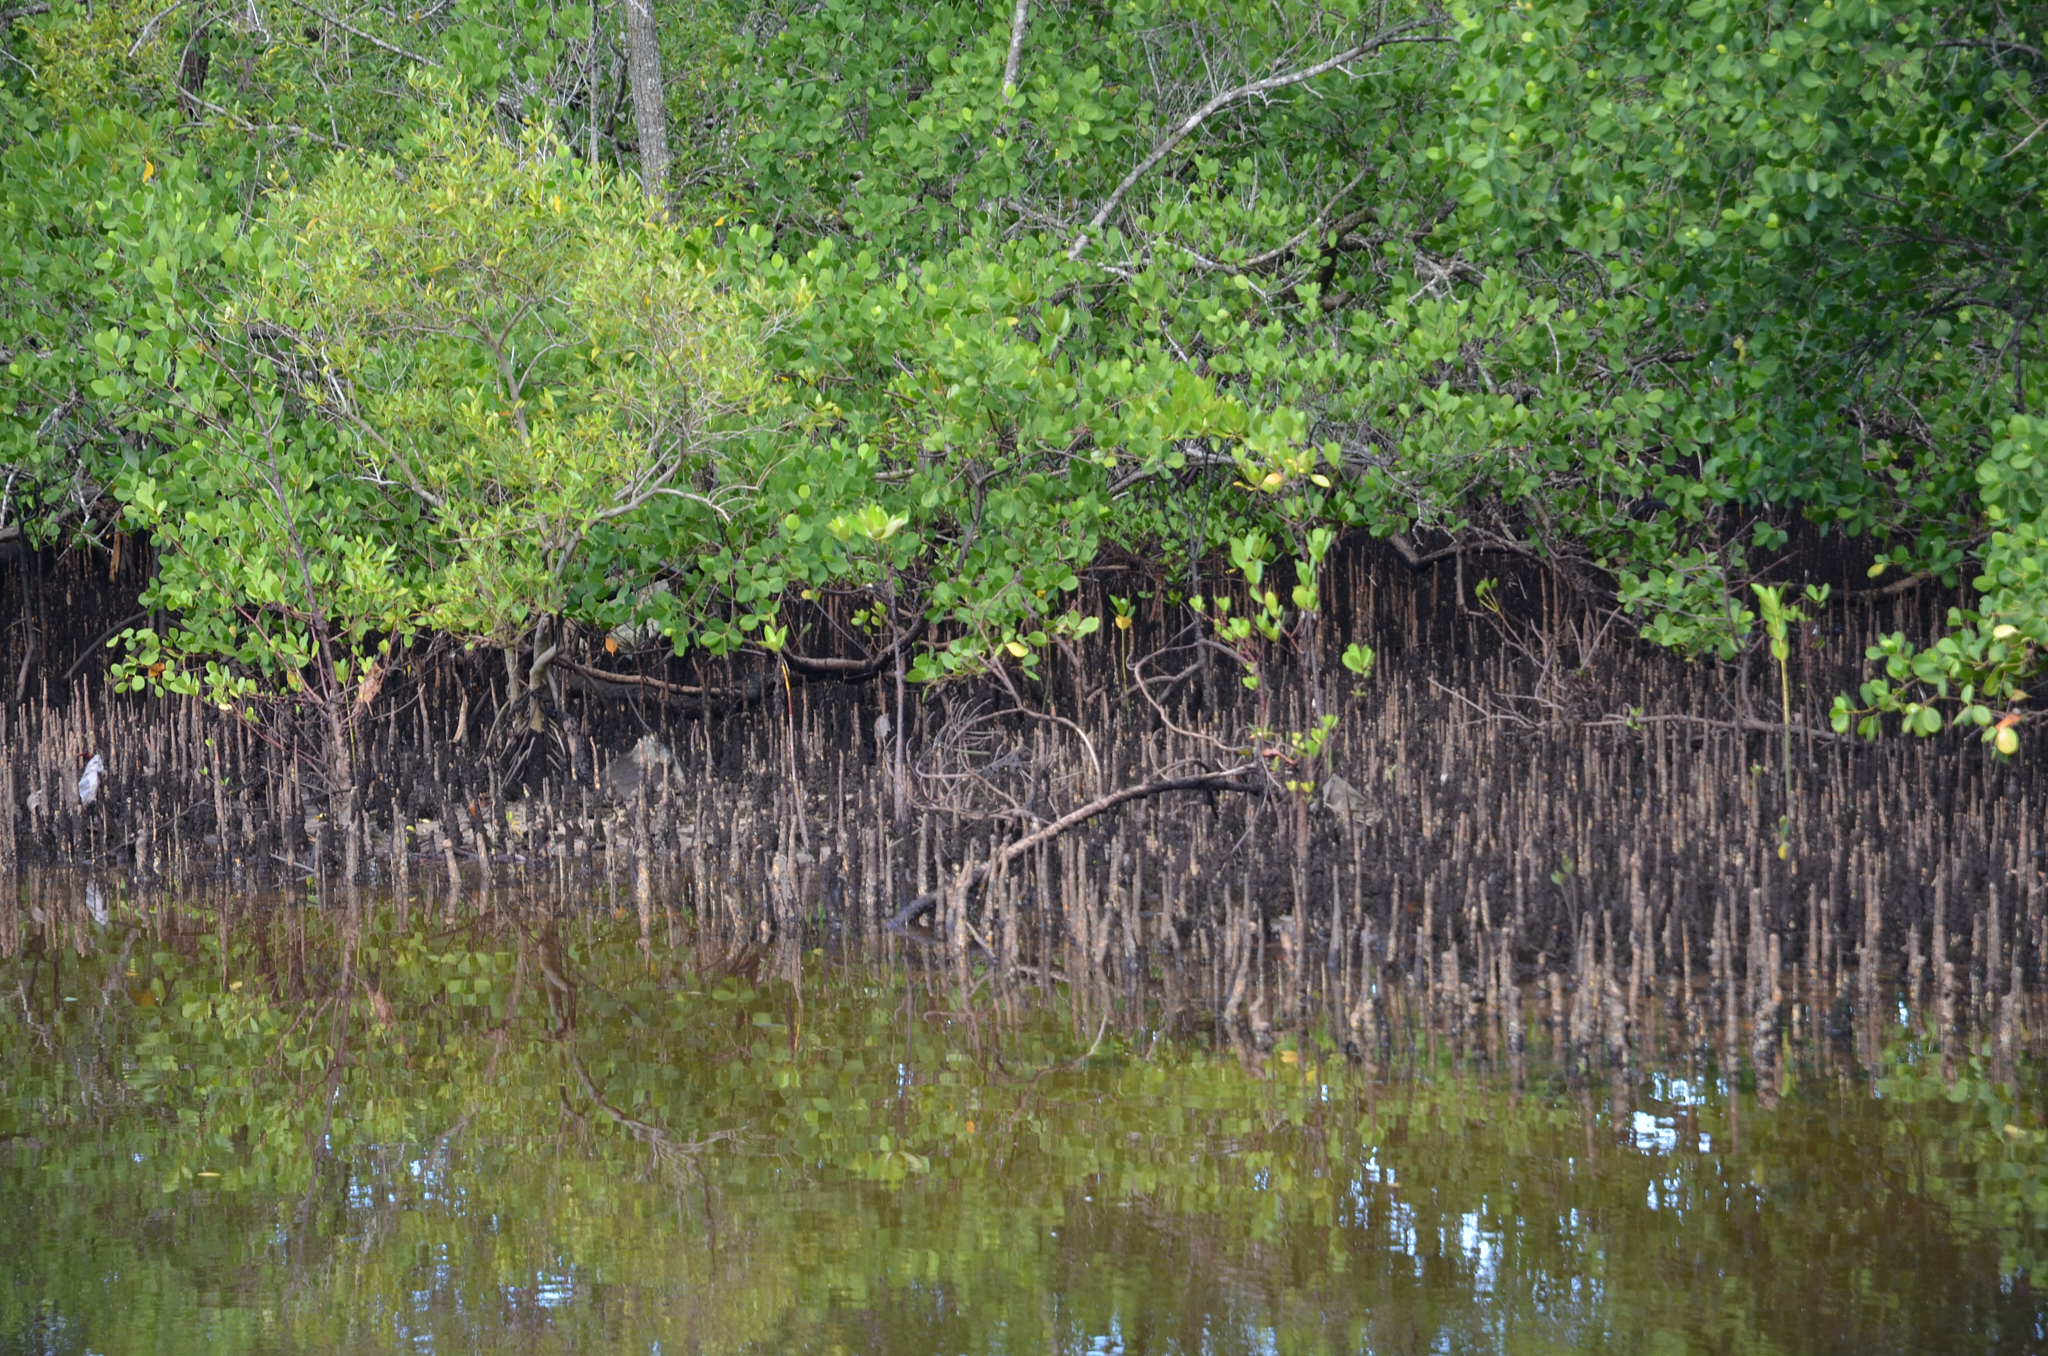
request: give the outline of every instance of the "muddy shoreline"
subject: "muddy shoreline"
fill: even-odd
[[[677,909],[759,939],[825,933],[864,938],[910,921],[1004,966],[1070,946],[1109,976],[1146,974],[1164,956],[1207,976],[1203,1001],[1221,1021],[1272,1029],[1323,1011],[1362,1048],[1381,1039],[1371,976],[1399,975],[1429,1002],[1504,1013],[1527,990],[1560,1007],[1578,1046],[1619,1058],[1647,993],[1676,984],[1677,1001],[1730,1013],[1758,1049],[1798,1021],[1839,1027],[1896,1000],[2017,1049],[2046,1024],[2030,1015],[2048,982],[2040,813],[2048,789],[2027,757],[2000,761],[1969,739],[1846,741],[1824,732],[1825,703],[1862,673],[1861,650],[1879,632],[1928,618],[1946,599],[1899,594],[1847,612],[1865,631],[1800,636],[1789,806],[1772,688],[1743,664],[1683,663],[1621,635],[1597,636],[1539,576],[1499,591],[1522,608],[1508,631],[1473,604],[1456,561],[1418,570],[1367,549],[1343,562],[1326,646],[1366,637],[1382,658],[1364,683],[1329,663],[1317,686],[1290,683],[1270,708],[1285,729],[1309,726],[1313,699],[1338,716],[1313,793],[1199,784],[1253,718],[1231,672],[1189,664],[1162,704],[1133,698],[1130,671],[1172,624],[1163,587],[1119,630],[1033,685],[910,687],[901,731],[887,667],[834,639],[830,614],[799,633],[808,665],[755,658],[697,664],[599,635],[576,636],[535,719],[507,720],[503,658],[435,642],[401,658],[354,730],[355,822],[336,823],[311,713],[273,705],[253,719],[186,699],[111,694],[92,663],[60,691],[58,662],[129,612],[149,562],[135,550],[114,572],[77,554],[7,571],[8,606],[39,590],[0,661],[18,672],[24,632],[37,636],[34,691],[0,714],[0,864],[79,867],[147,889],[296,887],[356,861],[358,884],[381,891],[467,893],[490,881],[570,887],[600,879],[655,916]],[[1018,855],[1004,849],[1091,804],[1155,784]],[[1127,595],[1145,581],[1108,577],[1090,588]],[[78,779],[97,757],[101,771],[87,805]]]

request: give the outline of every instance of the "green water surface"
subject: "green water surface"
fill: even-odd
[[[1873,1081],[1845,1056],[1804,1061],[1776,1097],[1729,1091],[1705,1055],[1588,1083],[1532,1063],[1524,1085],[1448,1054],[1366,1073],[1303,1034],[1265,1052],[1166,1037],[1063,988],[1019,993],[974,976],[810,949],[642,939],[631,917],[440,919],[334,909],[167,910],[64,922],[23,910],[0,965],[0,1352],[797,1352],[844,1353],[2024,1352],[2048,1349],[2041,1291],[2048,1151],[2038,1130],[2039,1086],[1902,1057]]]

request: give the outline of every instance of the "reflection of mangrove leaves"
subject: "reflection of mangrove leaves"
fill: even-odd
[[[931,1171],[931,1159],[899,1148],[887,1148],[877,1154],[864,1156],[865,1163],[858,1163],[873,1180],[888,1182],[900,1181],[907,1177],[925,1175]],[[883,1137],[883,1143],[887,1144],[887,1137]]]
[[[26,1222],[0,1294],[0,1335],[20,1332],[27,1294],[93,1320],[96,1349],[141,1349],[208,1303],[272,1309],[301,1345],[397,1346],[440,1326],[478,1348],[512,1348],[537,1286],[632,1285],[644,1302],[548,1311],[561,1347],[747,1349],[880,1348],[848,1315],[919,1287],[943,1286],[964,1329],[899,1335],[902,1350],[1047,1346],[1033,1296],[1062,1293],[1064,1320],[1103,1332],[1132,1292],[1221,1321],[1243,1304],[1205,1281],[1226,1270],[1283,1296],[1256,1318],[1261,1337],[1217,1350],[1408,1349],[1424,1262],[1448,1346],[1485,1349],[1509,1319],[1562,1350],[1597,1328],[1610,1349],[1648,1350],[1729,1323],[1727,1349],[1772,1347],[1773,1325],[1865,1275],[1932,1266],[1908,1203],[1941,1200],[1958,1239],[1980,1218],[2018,1258],[2032,1258],[2042,1149],[2004,1134],[1996,1091],[1843,1101],[1814,1116],[1744,1111],[1740,1158],[1728,1154],[1725,1111],[1567,1091],[1514,1096],[1485,1078],[1429,1077],[1366,1088],[1342,1061],[1272,1060],[1270,1079],[1251,1078],[1233,1055],[1162,1049],[1154,1061],[1097,1053],[1064,1011],[1030,1009],[1012,1026],[973,1012],[925,1016],[898,983],[839,970],[807,984],[800,1028],[787,979],[698,976],[643,957],[634,923],[566,922],[549,965],[564,984],[518,983],[519,955],[484,931],[430,937],[371,920],[358,947],[363,984],[345,988],[338,923],[311,911],[260,923],[278,936],[180,934],[125,970],[98,952],[66,964],[65,994],[0,1025],[0,1135],[34,1133],[41,1147],[0,1152],[0,1218]],[[1712,1295],[1669,1284],[1666,1261],[1711,1258],[1722,1276]],[[1599,1277],[1601,1299],[1559,1309],[1549,1287],[1567,1276]],[[1683,1149],[1639,1153],[1624,1138],[1641,1115]],[[549,1002],[575,992],[580,1008],[574,1033],[558,1032]],[[15,989],[31,962],[0,960],[0,992]],[[1923,1169],[1870,1144],[1925,1145]],[[1933,1314],[1939,1297],[1902,1292],[1893,1303]],[[217,1299],[223,1267],[238,1268],[237,1298]],[[1853,1194],[1826,1166],[1857,1163]],[[1825,1204],[1759,1214],[1775,1199]],[[648,1155],[689,1173],[646,1173]]]
[[[2000,1241],[2002,1271],[2026,1274],[2036,1290],[2048,1285],[2048,1131],[2021,1123],[2029,1118],[2016,1106],[2013,1086],[1990,1077],[1983,1057],[1974,1057],[1951,1079],[1943,1076],[1938,1055],[1912,1043],[1894,1047],[1879,1091],[1901,1109],[1891,1125],[1893,1143],[1903,1152],[1925,1157],[1919,1187],[1948,1206],[1960,1232],[1987,1231]]]

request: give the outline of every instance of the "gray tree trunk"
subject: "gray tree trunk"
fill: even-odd
[[[1010,39],[1003,79],[1001,95],[1003,105],[1006,111],[1019,83],[1022,57],[1030,9],[1030,0],[1016,0],[1012,18]]]
[[[1011,129],[1009,120],[1012,106],[1019,93],[1018,87],[1031,0],[1015,0],[1011,24],[1010,38],[1000,94],[1000,106],[995,131],[999,138],[1009,136]]]
[[[644,191],[651,200],[664,202],[666,179],[670,161],[667,137],[662,72],[652,0],[624,0],[627,13],[628,71],[634,108],[638,148]]]

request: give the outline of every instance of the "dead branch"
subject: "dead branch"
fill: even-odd
[[[556,667],[568,670],[572,676],[565,686],[574,686],[602,697],[621,698],[640,693],[652,694],[665,703],[687,710],[700,711],[715,709],[721,704],[751,705],[760,701],[766,687],[760,674],[752,674],[740,688],[717,688],[679,684],[641,675],[606,672],[563,658],[553,661]]]
[[[1633,728],[1650,723],[1670,723],[1737,732],[1778,735],[1789,729],[1794,738],[1817,739],[1849,744],[1858,742],[1853,736],[1813,728],[1796,720],[1789,725],[1753,718],[1734,720],[1723,720],[1691,715],[1673,714],[1669,715],[1613,715],[1585,722],[1588,726]]]
[[[1264,777],[1250,775],[1264,772],[1256,763],[1248,763],[1225,771],[1159,778],[1119,789],[1088,802],[1040,828],[1012,842],[988,861],[964,871],[955,888],[964,892],[980,886],[994,871],[1003,869],[1066,832],[1114,808],[1131,801],[1179,791],[1226,791],[1257,795],[1270,789]],[[937,907],[942,893],[934,891],[918,896],[887,920],[886,927],[899,932]]]
[[[780,652],[780,657],[800,676],[807,678],[828,678],[843,681],[858,681],[878,676],[889,669],[904,646],[914,645],[924,635],[929,622],[921,616],[914,626],[903,633],[901,639],[884,652],[857,659],[808,656],[787,648]]]
[[[1843,590],[1841,596],[1847,600],[1864,601],[1896,597],[1920,587],[1931,579],[1932,575],[1917,573],[1909,575],[1885,585],[1869,588]]]
[[[1435,26],[1432,20],[1417,20],[1385,31],[1311,66],[1249,82],[1218,94],[1186,118],[1121,180],[1070,245],[1067,258],[1077,260],[1093,235],[1100,232],[1132,187],[1214,114],[1234,104],[1304,82],[1350,63],[1387,46],[1404,43],[1451,41],[1433,34],[1419,34],[1417,30]]]
[[[379,38],[332,15],[303,0],[292,0],[298,7],[324,22],[364,41],[377,48],[410,61],[430,68],[439,69],[442,63]]]

